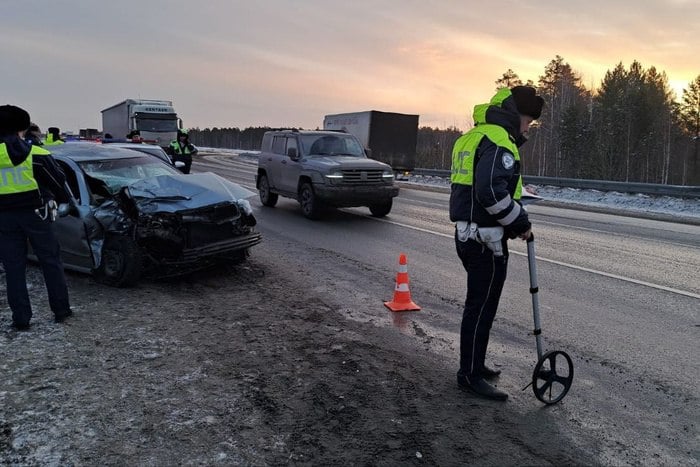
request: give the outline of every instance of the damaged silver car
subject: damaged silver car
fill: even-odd
[[[109,146],[86,143],[68,143],[51,147],[51,152],[64,171],[76,202],[69,215],[57,219],[55,229],[61,245],[62,258],[67,269],[91,273],[102,283],[119,287],[134,285],[142,276],[163,277],[183,274],[221,262],[241,262],[247,258],[250,248],[261,241],[261,235],[254,228],[256,221],[247,198],[256,194],[213,173],[197,173],[186,175],[154,156]]]

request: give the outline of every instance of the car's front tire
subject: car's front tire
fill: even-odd
[[[270,192],[270,188],[269,181],[266,175],[260,175],[258,183],[259,195],[261,202],[264,206],[273,207],[275,206],[278,200],[278,194]]]
[[[306,182],[300,186],[299,193],[299,201],[303,215],[308,218],[313,220],[320,219],[323,209],[321,202],[318,200],[310,183]]]
[[[369,206],[370,211],[373,217],[383,217],[390,213],[393,205],[393,199],[389,198],[388,200],[375,204]]]
[[[137,244],[129,238],[118,236],[110,236],[105,239],[102,250],[102,256],[100,264],[95,272],[95,276],[98,282],[111,286],[118,287],[127,287],[135,285],[141,276],[142,268],[141,252]]]

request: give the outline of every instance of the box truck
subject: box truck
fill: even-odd
[[[370,149],[372,158],[389,164],[396,173],[411,172],[415,168],[418,125],[419,115],[413,115],[372,110],[359,112],[325,115],[323,124],[323,128],[327,130],[344,131],[357,137],[366,148]]]
[[[102,110],[103,135],[109,135],[113,138],[118,139],[130,137],[136,130],[144,141],[166,147],[177,137],[177,131],[182,124],[175,111],[171,101],[161,100],[135,99],[128,99]]]

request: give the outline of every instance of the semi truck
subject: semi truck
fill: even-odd
[[[101,111],[102,115],[103,132],[105,136],[109,135],[113,138],[128,138],[136,133],[146,142],[160,145],[162,147],[166,147],[177,138],[177,130],[183,126],[173,107],[172,101],[162,100],[136,99],[127,99]]]
[[[357,137],[363,145],[371,151],[371,157],[382,162],[389,164],[397,175],[412,171],[415,167],[419,115],[404,114],[372,110],[368,111],[325,115],[323,125],[324,130],[344,131]]]

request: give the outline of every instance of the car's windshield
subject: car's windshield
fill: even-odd
[[[364,150],[356,138],[347,134],[340,134],[336,135],[301,135],[301,140],[302,150],[305,155],[312,156],[343,155],[358,157],[365,157]]]
[[[113,194],[119,191],[122,187],[130,185],[140,180],[161,175],[182,175],[180,171],[149,155],[137,155],[136,157],[113,159],[83,161],[78,163],[85,173],[91,177],[103,181],[109,191]]]
[[[175,132],[178,130],[177,123],[177,119],[166,119],[144,118],[137,118],[137,126],[140,131],[159,132]]]

